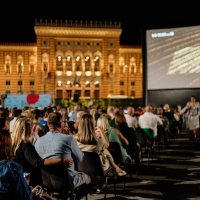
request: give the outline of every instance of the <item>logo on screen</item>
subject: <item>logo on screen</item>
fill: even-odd
[[[160,33],[152,33],[152,38],[161,37],[163,37],[174,36],[174,32],[172,31],[168,33],[164,32]]]

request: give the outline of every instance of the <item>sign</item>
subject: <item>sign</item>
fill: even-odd
[[[43,107],[47,107],[50,102],[51,104],[51,95],[49,94],[31,94],[27,95],[7,95],[7,98],[5,100],[5,108],[12,108],[16,107],[19,108],[23,108],[23,107],[31,105],[33,107],[37,107],[41,106]]]

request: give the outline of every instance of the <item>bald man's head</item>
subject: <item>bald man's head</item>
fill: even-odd
[[[152,112],[152,107],[148,105],[148,106],[145,107],[145,112]]]

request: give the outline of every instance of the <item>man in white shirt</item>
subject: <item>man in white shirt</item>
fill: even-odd
[[[132,107],[128,107],[127,112],[128,110],[128,113],[124,115],[126,119],[128,126],[129,127],[134,129],[135,131],[137,127],[137,119],[131,116],[135,115],[134,114],[134,108]]]
[[[151,106],[146,106],[145,111],[145,113],[139,117],[139,119],[138,123],[141,128],[148,128],[152,129],[154,133],[154,137],[158,136],[157,135],[157,125],[163,125],[163,123],[161,119],[156,115],[152,113]]]
[[[107,110],[107,114],[109,114],[111,118],[111,121],[114,117],[113,113],[114,109],[112,106],[108,106]]]
[[[22,110],[18,109],[14,111],[14,116],[13,120],[10,121],[10,126],[9,130],[12,134],[13,130],[13,129],[16,119],[21,116]]]

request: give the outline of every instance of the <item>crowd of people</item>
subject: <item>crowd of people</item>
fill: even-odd
[[[124,161],[133,159],[132,152],[133,148],[137,149],[139,142],[133,133],[148,129],[153,131],[152,148],[152,153],[154,153],[155,145],[155,139],[161,132],[164,135],[170,132],[174,124],[175,130],[178,135],[181,132],[187,115],[192,140],[196,138],[196,131],[199,127],[199,104],[192,95],[191,101],[187,103],[186,107],[182,109],[176,106],[171,107],[167,104],[156,107],[149,105],[144,108],[139,107],[135,109],[131,106],[124,108],[116,108],[112,106],[105,108],[98,106],[91,105],[83,108],[80,103],[72,108],[65,108],[58,105],[53,107],[49,104],[47,108],[40,107],[36,108],[26,107],[22,109],[15,108],[11,109],[6,109],[0,108],[0,195],[4,195],[5,199],[33,199],[32,191],[35,186],[41,184],[39,175],[40,168],[57,165],[65,165],[69,173],[72,182],[75,188],[85,183],[89,192],[93,187],[97,187],[97,192],[102,192],[105,187],[105,181],[104,177],[100,177],[100,181],[95,175],[77,171],[74,164],[82,161],[84,157],[84,152],[94,152],[98,154],[101,160],[102,166],[105,171],[111,166],[114,170],[114,177],[126,175],[126,171],[122,170],[121,164],[116,162],[108,149],[111,142],[115,142],[119,144],[122,156]],[[30,173],[30,182],[25,180],[23,173]]]

